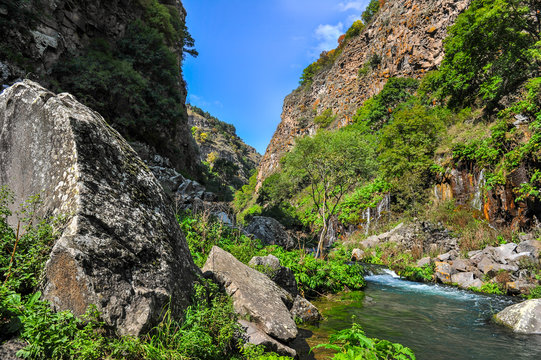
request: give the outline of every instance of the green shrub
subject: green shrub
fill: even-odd
[[[344,40],[345,41],[354,37],[358,36],[364,28],[365,26],[361,20],[356,20],[350,27],[346,32]]]
[[[218,220],[213,218],[206,213],[193,215],[189,212],[178,215],[179,224],[184,233],[194,261],[199,267],[203,266],[213,246],[218,246],[233,255],[240,261],[247,264],[254,255],[255,257],[263,247],[260,241],[252,239],[244,234],[239,230],[228,227]]]
[[[411,360],[415,360],[416,358],[412,350],[398,343],[392,343],[386,340],[382,340],[375,338],[370,338],[366,336],[360,325],[353,323],[351,328],[342,330],[335,333],[330,336],[328,344],[322,344],[318,345],[313,349],[322,348],[333,350],[337,352],[332,359],[339,360],[371,359],[375,360],[382,359]]]
[[[418,80],[410,78],[398,78],[394,77],[389,79],[380,92],[376,95],[364,102],[363,106],[359,108],[353,120],[358,123],[367,123],[372,129],[378,129],[387,123],[392,119],[395,110],[399,105],[412,99],[415,92],[419,85]]]
[[[272,254],[279,258],[282,266],[289,267],[294,273],[297,283],[299,291],[306,297],[316,297],[322,294],[329,293],[334,293],[346,290],[361,290],[365,285],[364,276],[363,278],[364,270],[358,263],[349,264],[349,258],[334,258],[326,260],[321,259],[317,259],[302,250],[286,251],[281,248],[275,246],[271,246],[266,248],[262,251],[262,255]]]
[[[449,98],[450,106],[457,106],[471,104],[477,99],[481,99],[490,111],[504,95],[512,93],[520,84],[530,76],[538,76],[540,67],[539,48],[539,18],[531,15],[541,10],[540,3],[520,0],[475,0],[457,19],[454,25],[450,27],[444,44],[445,50],[445,57],[440,67],[440,75],[438,79],[434,79],[442,90],[442,95]]]
[[[371,0],[364,12],[362,13],[361,17],[365,24],[367,24],[372,20],[374,16],[379,10],[380,5],[380,1],[378,0]]]
[[[320,128],[326,128],[333,123],[337,116],[338,115],[333,115],[333,112],[331,108],[324,110],[320,115],[316,116],[313,120],[315,124],[319,125]]]
[[[387,192],[391,190],[391,185],[385,181],[379,178],[378,178],[360,187],[355,189],[352,193],[345,196],[343,201],[338,208],[338,220],[344,224],[359,224],[363,211],[368,208],[373,208],[377,206]]]

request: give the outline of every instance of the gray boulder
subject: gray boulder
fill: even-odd
[[[451,261],[455,259],[459,256],[459,253],[455,250],[451,250],[447,252],[446,253],[438,255],[437,258],[440,261],[446,261],[451,260]]]
[[[495,259],[499,262],[503,264],[506,264],[510,257],[511,257],[515,254],[515,249],[517,248],[517,244],[513,243],[509,243],[498,246],[494,249],[494,253]]]
[[[282,356],[287,356],[295,358],[297,354],[295,350],[283,344],[272,338],[264,332],[255,324],[245,320],[239,320],[238,322],[244,330],[246,335],[246,339],[247,343],[258,346],[258,345],[262,345],[267,351],[271,351],[276,353]]]
[[[25,341],[20,339],[16,338],[9,340],[0,346],[0,359],[5,360],[20,360],[23,358],[17,357],[16,353],[28,345]]]
[[[268,256],[262,257],[257,256],[252,258],[248,264],[266,275],[279,286],[288,292],[295,298],[298,294],[297,282],[291,269],[280,265],[280,260],[270,253]]]
[[[459,273],[453,274],[451,277],[451,281],[453,284],[457,284],[460,288],[467,289],[471,287],[473,287],[480,288],[483,284],[481,280],[477,279],[474,278],[474,274],[471,272],[461,272]]]
[[[250,223],[245,229],[246,232],[253,235],[267,245],[278,245],[286,249],[290,249],[296,246],[295,241],[278,221],[272,218],[260,216],[254,216]]]
[[[445,284],[448,284],[452,282],[451,277],[454,273],[453,269],[449,263],[445,262],[436,261],[435,264],[435,275],[436,279]]]
[[[353,249],[352,252],[351,259],[355,261],[359,261],[363,260],[365,256],[365,252],[363,250],[356,248],[357,249]]]
[[[517,254],[518,253],[525,252],[529,252],[537,258],[539,255],[541,251],[541,241],[532,239],[530,240],[526,240],[519,243],[516,249]]]
[[[431,258],[429,257],[424,257],[420,259],[419,259],[416,264],[417,267],[423,267],[423,266],[431,264]]]
[[[532,334],[541,334],[541,299],[531,299],[533,300],[528,300],[521,303],[509,306],[494,316],[495,321],[506,326],[511,328],[515,333]]]
[[[304,323],[314,323],[321,320],[321,315],[317,308],[311,303],[300,295],[296,296],[293,306],[290,311],[293,317],[300,319]]]
[[[44,272],[43,295],[58,310],[69,309],[77,315],[82,315],[90,304],[95,304],[107,324],[117,329],[120,334],[140,335],[158,323],[165,307],[170,303],[173,316],[179,316],[189,302],[193,282],[200,272],[193,262],[187,244],[161,186],[135,152],[116,131],[111,128],[99,114],[80,104],[69,94],[55,95],[33,82],[26,80],[5,90],[0,97],[0,184],[6,185],[14,192],[16,203],[20,203],[33,195],[40,194],[43,204],[37,216],[65,214],[68,223],[52,250]]]
[[[288,341],[297,337],[297,327],[289,311],[293,304],[293,298],[288,292],[278,286],[269,278],[258,271],[240,262],[232,255],[218,247],[214,245],[202,270],[206,272],[211,272],[215,280],[224,287],[227,293],[232,299],[235,311],[242,316],[249,316],[266,334],[283,341]]]

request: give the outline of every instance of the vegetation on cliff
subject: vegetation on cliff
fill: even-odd
[[[232,200],[234,192],[246,184],[258,165],[261,157],[254,148],[246,144],[237,134],[234,126],[222,121],[196,106],[188,104],[188,123],[199,150],[199,158],[205,169],[204,174],[208,190],[221,195],[226,200]]]
[[[538,216],[541,176],[538,169],[540,156],[539,125],[541,118],[541,82],[539,76],[541,56],[539,3],[531,1],[507,0],[474,0],[469,9],[459,16],[445,41],[445,57],[439,70],[427,74],[423,79],[391,78],[377,95],[364,102],[350,125],[331,133],[321,128],[315,136],[297,140],[294,149],[281,160],[282,170],[264,181],[254,201],[259,212],[270,214],[270,208],[288,209],[280,213],[274,213],[285,225],[299,222],[312,229],[315,236],[326,233],[326,224],[318,220],[330,212],[325,208],[325,213],[311,194],[313,171],[301,174],[288,171],[290,159],[298,154],[305,154],[300,168],[318,161],[320,156],[330,161],[333,156],[320,149],[309,155],[302,151],[306,143],[315,142],[325,134],[328,144],[340,138],[344,132],[352,132],[358,141],[373,145],[363,149],[364,160],[373,164],[373,170],[366,176],[354,176],[354,190],[347,195],[330,200],[332,212],[343,226],[354,224],[368,232],[364,210],[378,206],[370,199],[381,199],[381,192],[391,193],[391,219],[413,216],[429,218],[435,207],[429,206],[434,185],[453,169],[462,167],[483,170],[485,181],[481,187],[481,198],[497,187],[513,187],[515,207],[524,205],[531,217]],[[465,251],[504,241],[511,241],[524,224],[515,228],[515,233],[506,228],[492,231],[486,215],[467,205],[450,204],[451,212],[467,211],[473,222],[464,228],[455,227],[455,233],[461,237],[461,249]],[[387,185],[372,190],[372,196],[352,196],[376,182]],[[528,180],[511,186],[510,178],[519,171]],[[353,146],[338,150],[345,159],[344,150],[353,156],[359,148]],[[357,163],[345,160],[342,166],[354,172]],[[404,268],[423,254],[417,254],[400,266]],[[339,184],[332,184],[332,196],[340,193]],[[249,198],[245,193],[239,194],[237,200]],[[304,84],[312,78],[304,73]],[[448,212],[438,210],[444,218]],[[318,191],[331,183],[325,182]]]

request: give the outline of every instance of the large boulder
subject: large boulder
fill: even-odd
[[[281,266],[280,261],[276,256],[270,254],[264,257],[256,256],[250,260],[249,265],[268,276],[273,281],[282,288],[290,293],[292,297],[296,297],[298,293],[298,289],[296,280],[294,274],[290,268]]]
[[[26,80],[5,90],[0,96],[0,185],[7,185],[14,193],[16,202],[20,203],[33,195],[40,194],[43,204],[37,215],[64,215],[67,219],[67,225],[54,245],[45,269],[42,294],[58,310],[69,309],[77,315],[82,315],[90,304],[95,304],[106,322],[121,334],[137,335],[150,329],[159,321],[164,309],[169,303],[173,316],[178,316],[189,302],[193,282],[200,272],[193,262],[187,244],[161,186],[148,168],[119,134],[109,126],[99,114],[80,104],[73,96],[66,94],[55,95],[33,82]]]
[[[290,236],[282,225],[276,220],[272,218],[260,216],[254,216],[250,223],[245,229],[246,232],[253,235],[267,245],[278,245],[286,249],[291,249],[296,245],[294,239]]]
[[[322,317],[318,309],[311,303],[303,297],[298,294],[293,305],[290,311],[293,317],[299,319],[304,323],[315,323],[319,321]]]
[[[294,339],[297,335],[297,327],[289,311],[293,304],[294,299],[290,294],[272,281],[269,277],[237,260],[234,256],[214,245],[202,270],[206,272],[211,272],[215,280],[224,287],[227,293],[232,299],[235,311],[242,316],[248,316],[262,330],[267,334],[279,340],[286,341]]]
[[[494,316],[496,322],[500,323],[513,329],[514,332],[528,334],[541,334],[541,299],[531,299],[533,300],[528,300],[521,303],[509,306]]]
[[[263,346],[266,350],[274,352],[280,355],[295,358],[297,354],[295,350],[283,344],[272,338],[264,332],[255,324],[242,319],[238,321],[240,325],[244,330],[246,335],[246,340],[248,344],[259,346],[259,345]]]

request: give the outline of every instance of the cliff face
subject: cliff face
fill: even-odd
[[[186,13],[180,0],[100,0],[94,1],[72,0],[38,0],[34,1],[14,0],[7,0],[0,3],[0,31],[3,35],[0,41],[0,83],[4,87],[20,79],[27,78],[37,81],[47,87],[74,92],[72,88],[67,87],[55,73],[55,67],[62,66],[69,60],[86,53],[90,44],[98,39],[108,43],[115,49],[116,43],[124,37],[130,25],[140,20],[145,21],[149,15],[148,8],[154,6],[164,6],[177,26],[183,27]],[[170,124],[156,126],[152,137],[155,143],[167,144],[158,149],[159,154],[169,157],[177,168],[191,174],[197,173],[197,163],[194,146],[187,124],[187,115],[185,106],[186,88],[180,70],[183,50],[181,45],[168,46],[176,60],[178,67],[176,72],[175,97],[179,99],[181,116]],[[101,114],[126,137],[137,140],[145,140],[130,134],[105,114]],[[125,110],[133,108],[132,104],[123,104]],[[79,99],[86,103],[85,98]]]
[[[411,0],[405,1],[391,0],[385,1],[374,18],[359,35],[350,39],[332,65],[315,75],[311,84],[299,87],[285,98],[280,123],[263,157],[259,170],[258,185],[278,168],[280,159],[294,144],[295,138],[315,132],[317,126],[312,119],[327,109],[331,109],[337,117],[333,127],[339,127],[348,124],[364,101],[379,92],[390,77],[412,77],[419,78],[429,71],[437,68],[443,58],[443,40],[446,36],[446,28],[453,24],[458,15],[469,6],[469,0]]]
[[[234,126],[223,122],[196,108],[188,106],[188,123],[190,127],[197,144],[199,152],[199,160],[202,162],[208,162],[213,168],[213,170],[224,176],[224,180],[236,188],[240,188],[242,185],[247,184],[252,171],[256,169],[261,159],[261,155],[252,147],[244,143],[236,134]]]

